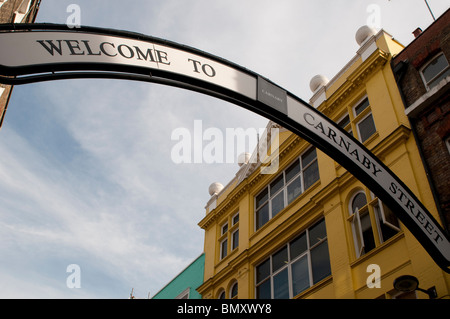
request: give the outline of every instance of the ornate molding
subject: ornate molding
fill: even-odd
[[[390,54],[379,49],[378,49],[351,74],[347,79],[327,100],[320,109],[324,114],[328,116],[331,114],[359,88],[378,70],[382,68],[389,60]]]

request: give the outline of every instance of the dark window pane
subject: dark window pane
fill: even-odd
[[[305,256],[299,259],[299,260],[292,264],[292,276],[293,290],[293,294],[294,296],[306,289],[310,287],[309,275],[308,266],[308,259],[306,254]]]
[[[302,167],[304,168],[316,158],[317,158],[316,147],[315,149],[314,147],[310,149],[302,155]]]
[[[361,112],[369,106],[369,101],[366,97],[366,99],[363,100],[365,101],[362,101],[359,105],[355,107],[355,114],[357,115],[361,114]]]
[[[266,188],[257,196],[256,197],[256,208],[257,208],[266,202],[268,198],[268,189]]]
[[[272,272],[275,272],[280,268],[286,265],[288,261],[287,246],[285,246],[285,247],[276,253],[272,256]]]
[[[226,233],[228,230],[228,223],[226,223],[222,226],[221,231],[221,233],[222,235]]]
[[[367,202],[365,194],[360,192],[354,198],[352,202],[352,214],[354,213],[356,209],[360,210],[361,208],[367,204]]]
[[[276,192],[282,188],[284,184],[283,176],[282,174],[274,180],[270,185],[270,196],[273,196]]]
[[[300,168],[299,161],[298,158],[290,167],[286,169],[285,174],[286,178],[286,182],[290,181],[292,178],[300,172]]]
[[[360,217],[361,229],[363,237],[364,245],[364,253],[366,253],[375,248],[375,244],[373,232],[369,214],[367,210],[364,212],[360,212]]]
[[[222,240],[221,247],[221,259],[225,258],[227,255],[227,240],[226,238],[223,242]]]
[[[313,226],[309,229],[309,233],[310,247],[322,240],[326,238],[326,231],[325,222],[323,219],[322,221]]]
[[[259,299],[271,299],[271,283],[270,279],[268,280],[257,287],[256,292],[256,298]]]
[[[306,233],[303,233],[295,239],[290,242],[290,256],[291,260],[294,259],[305,251],[306,251],[307,248]]]
[[[313,276],[313,284],[314,284],[331,274],[330,261],[329,256],[328,245],[327,241],[326,241],[311,250],[311,264]]]
[[[232,247],[231,249],[233,250],[238,247],[239,243],[239,230],[236,230],[232,235]]]
[[[397,234],[400,228],[398,221],[396,217],[393,213],[386,205],[382,204],[382,211],[378,203],[374,208],[381,230],[382,240],[383,242],[387,240]]]
[[[272,218],[279,212],[284,208],[284,191],[281,191],[277,196],[272,199]]]
[[[269,221],[269,213],[268,204],[266,204],[258,210],[256,214],[256,221],[257,229],[258,229],[263,226],[263,225]]]
[[[360,122],[358,124],[360,134],[361,142],[365,141],[376,132],[375,124],[371,113],[370,115]]]
[[[256,268],[256,275],[257,283],[261,282],[263,280],[269,276],[270,276],[270,258],[268,258],[268,259],[258,266]]]
[[[302,193],[301,185],[301,181],[300,177],[296,177],[287,187],[287,191],[288,203],[289,204]]]
[[[428,82],[428,86],[430,89],[437,85],[445,78],[450,75],[450,68],[449,68],[444,72],[443,72],[438,76],[434,78],[431,82]]]
[[[231,289],[230,298],[233,298],[237,296],[238,292],[238,285],[236,282]]]
[[[319,172],[318,165],[317,161],[314,161],[304,172],[304,184],[305,190],[307,189],[318,180],[319,180]]]
[[[428,82],[438,75],[438,74],[448,66],[448,63],[443,53],[436,58],[428,64],[428,65],[422,72],[426,81]]]
[[[341,128],[345,128],[349,123],[350,125],[350,119],[348,114],[337,123]]]
[[[285,269],[273,277],[274,293],[274,299],[288,299],[289,297],[289,289],[288,274],[288,270],[286,267]]]

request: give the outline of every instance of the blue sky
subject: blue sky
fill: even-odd
[[[132,288],[136,297],[143,298],[153,295],[203,251],[203,230],[196,224],[204,217],[209,185],[214,182],[227,183],[237,171],[238,164],[175,164],[171,158],[171,150],[175,143],[170,134],[180,126],[193,131],[194,121],[201,120],[204,128],[264,128],[268,120],[223,101],[196,93],[161,85],[120,80],[97,80],[69,80],[15,86],[0,136],[0,298],[128,298]],[[379,22],[381,27],[405,45],[413,40],[412,31],[418,27],[426,28],[433,21],[423,0],[362,1],[244,0],[238,2],[218,0],[213,1],[139,0],[43,0],[37,22],[65,23],[69,14],[65,11],[70,4],[78,4],[81,9],[81,24],[132,31],[167,39],[194,47],[227,59],[267,77],[276,83],[307,101],[312,96],[308,81],[318,73],[331,78],[354,56],[358,48],[354,36],[359,27],[371,21]],[[81,288],[68,288],[66,267],[71,264],[79,264],[81,272]],[[436,18],[448,8],[448,0],[428,0]],[[372,3],[380,10],[375,20]]]

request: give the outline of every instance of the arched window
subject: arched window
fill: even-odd
[[[351,221],[353,234],[356,253],[358,258],[359,257],[371,250],[375,247],[375,243],[370,218],[365,192],[361,191],[356,193],[353,197],[350,202],[350,207]]]
[[[354,241],[355,250],[357,258],[367,253],[373,249],[378,245],[386,241],[400,231],[398,220],[388,207],[381,202],[381,201],[370,192],[370,200],[368,203],[366,193],[363,189],[354,193],[351,197],[349,203],[349,220],[351,225]]]
[[[217,299],[225,299],[225,290],[222,289],[219,293]]]
[[[236,282],[234,283],[233,284],[230,289],[230,299],[237,299],[238,293],[238,283]]]

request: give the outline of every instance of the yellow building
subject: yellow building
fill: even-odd
[[[214,183],[210,188],[211,198],[206,205],[206,215],[198,224],[205,232],[205,260],[204,283],[197,289],[204,298],[414,298],[429,298],[421,291],[406,293],[394,289],[393,281],[401,275],[415,275],[423,289],[434,287],[439,298],[449,294],[450,277],[438,267],[421,245],[382,202],[363,184],[332,159],[299,137],[269,121],[266,132],[270,156],[266,158],[257,151],[241,166],[234,179],[224,187]],[[357,138],[390,168],[409,187],[436,218],[440,221],[404,107],[390,65],[391,58],[404,47],[383,30],[376,32],[366,26],[357,31],[356,39],[360,47],[353,59],[330,81],[319,75],[311,80],[312,97],[310,103]],[[263,169],[268,166],[278,166],[278,170],[270,175]]]

